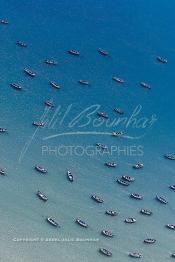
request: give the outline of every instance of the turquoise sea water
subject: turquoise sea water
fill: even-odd
[[[175,183],[174,170],[174,162],[163,160],[163,153],[174,153],[174,69],[175,65],[174,32],[174,4],[164,1],[126,0],[110,1],[60,1],[0,1],[1,19],[7,18],[11,23],[7,26],[0,25],[1,46],[0,51],[1,60],[0,69],[0,95],[1,111],[0,126],[8,128],[8,134],[0,134],[0,166],[6,167],[8,176],[1,177],[0,188],[1,215],[0,220],[1,229],[0,240],[1,244],[0,261],[5,262],[42,261],[47,262],[66,261],[86,262],[110,260],[124,262],[131,261],[128,252],[137,251],[143,254],[142,261],[151,262],[157,260],[161,262],[171,261],[170,253],[175,252],[174,239],[174,232],[165,228],[166,223],[174,224],[175,218],[174,192],[169,190],[168,186]],[[91,124],[85,127],[67,125],[83,110],[95,104],[101,105],[100,111],[106,111],[109,115],[110,120],[119,117],[112,110],[118,106],[123,108],[128,119],[139,104],[142,108],[137,118],[145,117],[151,119],[151,115],[156,115],[157,120],[151,128],[134,128],[130,126],[106,127],[105,123],[100,127],[95,127]],[[102,155],[98,154],[77,156],[73,153],[65,156],[52,154],[42,154],[42,147],[77,146],[85,147],[99,142],[122,149],[124,147],[143,146],[143,156],[123,154]],[[78,135],[60,136],[46,140],[42,139],[52,135],[70,132],[110,132],[122,129],[129,138],[115,139],[108,135]],[[58,106],[62,106],[55,119],[55,129],[45,128],[36,131],[31,122],[39,120],[45,112],[50,121]],[[46,241],[13,241],[20,238],[95,239],[99,241],[50,242]],[[136,181],[127,188],[118,185],[114,180],[125,174],[134,176]],[[49,171],[48,176],[43,176],[33,171],[33,166],[38,163],[46,167]],[[62,226],[58,230],[47,224],[45,220],[47,216],[54,216]],[[36,79],[31,79],[23,74],[23,67],[28,67],[37,72]],[[104,197],[104,204],[98,205],[89,198],[93,192]],[[48,202],[44,203],[35,197],[38,188],[49,196]],[[89,228],[84,230],[74,223],[77,216],[88,222]],[[155,200],[156,193],[165,196],[170,202],[164,207]],[[99,246],[113,251],[113,257],[107,258],[98,253]],[[107,239],[100,234],[102,229],[111,229],[116,236],[112,239]],[[24,87],[24,92],[17,92],[8,85],[12,82],[20,82]],[[47,57],[58,60],[58,66],[50,67],[42,63]],[[73,185],[66,180],[66,169],[72,170],[76,179]],[[142,201],[131,200],[128,195],[133,192],[137,192],[145,196]],[[48,111],[43,104],[46,99],[53,99],[56,108]],[[105,161],[115,161],[120,165],[114,170],[103,167]],[[61,85],[61,90],[53,90],[48,84],[49,79],[57,81]],[[139,214],[140,208],[150,208],[154,216],[146,217]],[[144,169],[137,172],[131,168],[136,161],[144,162]],[[120,213],[116,218],[104,215],[106,209],[114,209]],[[155,59],[157,55],[169,58],[167,65],[158,64]],[[152,237],[157,239],[156,245],[143,245],[143,239]],[[127,80],[124,85],[117,84],[110,79],[115,75]],[[137,224],[127,225],[122,221],[129,216],[137,218]],[[81,53],[80,57],[74,57],[67,54],[68,49],[78,49]],[[138,86],[140,81],[149,82],[153,88],[149,91]],[[20,49],[15,43],[18,39],[28,43],[27,49]],[[103,57],[96,51],[100,47],[109,51],[110,57]],[[86,79],[91,82],[89,87],[77,84],[78,79]],[[60,121],[66,110],[71,104],[71,109],[61,126]],[[79,123],[85,124],[85,116]],[[138,140],[130,138],[144,136]],[[94,114],[90,119],[96,119]]]

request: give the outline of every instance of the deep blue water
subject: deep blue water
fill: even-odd
[[[1,62],[0,67],[0,95],[1,111],[0,126],[8,128],[8,134],[0,135],[0,166],[6,167],[8,176],[1,178],[0,189],[1,215],[0,219],[1,227],[1,249],[0,260],[4,262],[41,261],[47,262],[66,261],[87,262],[108,260],[97,252],[99,247],[105,247],[113,252],[111,260],[126,262],[131,260],[128,256],[128,252],[137,251],[143,253],[143,261],[171,261],[170,253],[175,252],[174,243],[174,232],[165,228],[166,223],[174,223],[175,216],[174,193],[167,187],[175,182],[173,161],[166,161],[162,155],[166,153],[174,153],[174,71],[175,65],[174,4],[164,1],[127,0],[107,1],[48,1],[0,1],[0,17],[9,19],[9,26],[0,25],[1,46],[0,51]],[[101,105],[100,110],[108,113],[110,120],[120,117],[112,111],[117,106],[123,108],[128,121],[137,105],[142,106],[137,120],[144,117],[150,120],[152,115],[156,116],[157,120],[152,127],[136,128],[129,126],[108,127],[104,125],[95,128],[92,123],[96,116],[91,116],[91,124],[85,127],[77,126],[71,127],[67,126],[81,111],[95,104]],[[112,146],[124,147],[143,146],[143,156],[122,154],[104,155],[99,154],[78,156],[74,154],[65,156],[42,154],[42,146],[54,147],[65,146],[93,146],[97,141]],[[17,242],[12,240],[17,237],[26,238],[95,238],[100,240],[95,242]],[[129,138],[114,139],[109,135],[78,135],[60,136],[46,140],[42,139],[52,135],[68,132],[110,132],[122,129]],[[30,140],[35,131],[32,122],[39,119],[45,111],[50,121],[59,105],[61,114],[55,117],[55,129],[47,128],[39,129]],[[118,185],[114,180],[124,174],[134,176],[136,181],[127,188]],[[56,217],[62,227],[56,230],[45,222],[45,218],[50,215]],[[33,169],[36,162],[48,168],[49,173],[46,177],[36,173]],[[44,204],[34,196],[38,188],[49,196],[48,202]],[[90,199],[91,193],[97,193],[105,199],[104,204],[99,206]],[[107,239],[99,234],[103,228],[111,229],[116,236],[112,239]],[[77,226],[74,221],[78,216],[88,222],[89,228],[85,230]],[[37,73],[36,79],[31,79],[23,74],[23,67],[29,67]],[[155,199],[156,193],[165,196],[170,201],[167,206],[160,205]],[[120,213],[116,219],[103,215],[107,208],[115,209]],[[130,192],[137,192],[145,196],[143,201],[134,201],[129,198]],[[139,214],[140,208],[150,208],[154,213],[152,217],[144,217]],[[76,178],[75,183],[71,184],[66,179],[66,169],[71,169]],[[58,66],[50,67],[42,63],[47,57],[58,60]],[[24,92],[17,92],[8,85],[12,82],[19,82],[24,88]],[[115,161],[120,165],[114,170],[103,167],[105,161]],[[150,237],[157,238],[157,243],[150,247],[142,243],[144,239]],[[48,99],[53,99],[56,109],[47,110],[43,102]],[[49,79],[57,81],[61,85],[61,90],[53,90],[48,83]],[[138,172],[132,169],[132,165],[138,161],[144,162],[144,169]],[[122,221],[129,216],[137,217],[137,224],[127,225]],[[73,57],[66,53],[70,49],[78,49],[81,53],[80,57]],[[145,90],[138,85],[141,80],[151,84],[152,90]],[[168,58],[168,63],[163,65],[156,62],[157,55]],[[115,83],[111,78],[116,75],[127,81],[122,85]],[[25,41],[29,46],[23,49],[15,45],[17,40]],[[109,57],[103,57],[97,51],[98,47],[109,51]],[[90,80],[90,86],[81,86],[76,82],[80,79]],[[70,104],[71,109],[61,126],[60,121]],[[78,124],[84,124],[86,120],[85,116]],[[137,140],[130,137],[141,137]]]

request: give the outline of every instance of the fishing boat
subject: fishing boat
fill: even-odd
[[[156,239],[154,239],[148,238],[149,239],[145,239],[143,242],[147,244],[152,244],[156,243]]]
[[[129,182],[125,181],[122,179],[117,179],[117,183],[118,183],[124,186],[129,186],[130,185]]]
[[[125,81],[122,79],[114,76],[112,79],[118,83],[123,84]]]
[[[114,162],[106,162],[105,165],[110,168],[114,168],[118,165]]]
[[[49,65],[57,65],[58,63],[58,62],[54,60],[47,59],[43,62]]]
[[[154,213],[153,212],[147,209],[142,209],[141,208],[140,213],[144,215],[150,216]]]
[[[120,108],[114,108],[114,112],[115,112],[122,115],[123,113],[124,115],[124,111]]]
[[[101,55],[106,56],[110,55],[109,54],[108,51],[107,51],[103,49],[99,48],[98,51]]]
[[[40,127],[44,127],[45,123],[41,121],[34,121],[32,124],[35,126]]]
[[[49,101],[45,101],[45,105],[49,107],[54,107],[54,106],[53,102],[52,102],[48,100]]]
[[[112,256],[112,252],[104,248],[100,248],[99,251],[100,253],[106,256],[111,257]]]
[[[116,211],[110,210],[106,210],[105,214],[109,215],[110,216],[117,216],[118,213]]]
[[[165,64],[169,61],[167,59],[159,56],[156,57],[156,58],[158,62],[163,63],[161,64]]]
[[[100,117],[102,117],[106,119],[108,118],[108,114],[105,112],[97,112],[97,115]]]
[[[21,41],[17,41],[16,44],[20,47],[24,48],[28,46],[27,45],[26,43]]]
[[[145,166],[141,163],[135,163],[137,164],[133,165],[133,168],[136,169],[140,169],[144,167]]]
[[[137,193],[131,193],[130,196],[130,198],[133,198],[137,200],[142,200],[143,198],[144,197]]]
[[[167,224],[166,227],[172,230],[175,230],[175,224]]]
[[[124,221],[125,223],[132,224],[136,222],[136,219],[134,218],[126,218]]]
[[[38,165],[36,165],[35,168],[35,170],[41,173],[46,174],[49,172],[43,167]]]
[[[60,85],[54,81],[51,81],[49,82],[51,86],[57,89],[60,89]]]
[[[175,185],[171,185],[170,187],[169,185],[169,188],[175,191]]]
[[[173,253],[172,252],[171,257],[175,258],[175,253]]]
[[[91,198],[98,203],[103,203],[104,201],[101,197],[96,195],[92,195]]]
[[[124,180],[128,182],[134,182],[135,181],[134,177],[128,176],[123,175],[122,178]]]
[[[14,83],[10,83],[10,86],[17,90],[21,91],[22,90],[22,86],[18,85],[20,84]]]
[[[113,237],[115,235],[110,231],[106,230],[102,230],[101,233],[103,235],[107,237]]]
[[[67,173],[67,177],[70,182],[73,182],[74,181],[74,177],[71,172],[71,171],[68,170]]]
[[[4,25],[8,25],[9,23],[10,22],[6,19],[2,19],[1,21],[0,19],[0,23]]]
[[[71,50],[73,49],[69,50],[68,49],[68,53],[75,56],[79,56],[80,55],[80,51],[76,50]]]
[[[31,77],[35,77],[36,75],[36,73],[35,73],[31,70],[27,68],[24,68],[24,72]]]
[[[7,129],[5,128],[0,128],[0,133],[7,133]]]
[[[101,149],[104,150],[108,148],[106,145],[100,143],[96,143],[96,146]]]
[[[86,80],[79,80],[78,82],[83,85],[89,85],[89,82]]]
[[[156,195],[156,201],[157,199],[160,203],[164,204],[168,204],[168,202],[164,197]]]
[[[140,82],[140,86],[146,89],[150,90],[151,88],[152,87],[148,84],[144,82]]]
[[[136,252],[133,252],[129,253],[129,256],[135,258],[142,258],[143,257],[141,253]]]
[[[124,135],[125,134],[121,131],[114,131],[116,132],[112,132],[112,136],[116,137],[120,137]]]
[[[57,227],[61,227],[59,225],[54,218],[50,217],[47,217],[46,219],[48,223],[50,223],[52,226]]]
[[[88,226],[88,224],[82,220],[78,218],[76,219],[76,223],[83,227],[87,228]]]
[[[37,191],[36,195],[42,200],[45,202],[49,199],[48,198],[45,194],[40,191]]]
[[[164,157],[169,160],[175,160],[175,155],[165,154]]]

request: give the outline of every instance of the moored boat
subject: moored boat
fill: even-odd
[[[57,227],[61,227],[59,225],[54,218],[50,217],[47,217],[46,219],[48,223],[50,223],[52,226]]]
[[[124,115],[124,111],[120,108],[114,108],[114,112],[115,112],[122,115],[123,113]]]
[[[0,128],[0,133],[7,133],[7,129],[5,128]]]
[[[131,193],[130,196],[130,198],[133,198],[137,200],[142,200],[143,198],[143,196],[137,193]]]
[[[73,182],[74,181],[74,177],[71,172],[71,171],[68,170],[67,173],[67,177],[70,182]]]
[[[142,254],[138,252],[130,252],[129,255],[130,257],[137,258],[142,258]]]
[[[87,228],[88,226],[88,224],[82,220],[78,218],[76,219],[76,223],[83,227]]]
[[[136,219],[134,218],[129,217],[131,218],[127,218],[123,221],[126,223],[132,224],[136,222]]]
[[[103,230],[102,229],[101,234],[107,237],[113,237],[114,235],[111,231],[107,230]]]
[[[31,77],[35,77],[36,75],[36,73],[35,73],[31,70],[27,68],[24,68],[24,72]]]
[[[32,124],[35,126],[40,127],[44,127],[45,123],[41,121],[34,121]]]
[[[130,185],[129,182],[125,181],[122,179],[117,179],[116,182],[124,186],[129,186]]]
[[[124,135],[125,134],[121,131],[114,131],[116,132],[112,132],[112,136],[116,137],[120,137]]]
[[[79,56],[80,55],[80,51],[71,49],[72,50],[68,50],[68,53],[72,55]]]
[[[114,168],[118,165],[114,162],[106,162],[105,165],[110,168]]]
[[[18,91],[22,90],[22,86],[16,83],[10,83],[10,86],[17,90],[20,90]]]
[[[43,62],[49,65],[57,65],[58,63],[58,62],[52,59],[47,59]]]
[[[49,107],[54,107],[54,105],[52,101],[47,100],[46,102],[45,100],[45,105]]]
[[[85,80],[82,80],[82,79],[78,81],[80,84],[85,85],[89,85],[89,81]]]
[[[38,190],[36,194],[39,198],[45,202],[49,199],[48,198],[45,194]]]
[[[175,155],[167,154],[165,154],[164,157],[165,158],[169,160],[175,160]]]
[[[51,81],[49,82],[51,86],[57,89],[60,89],[60,85],[54,81]]]
[[[142,209],[141,208],[140,213],[144,215],[150,216],[154,213],[153,212],[147,209]]]
[[[101,48],[99,48],[98,51],[101,55],[106,56],[110,55],[109,54],[109,52]]]
[[[140,169],[144,167],[145,166],[141,163],[135,163],[137,164],[133,165],[133,168],[136,169]]]
[[[166,227],[172,230],[175,230],[175,224],[167,224]]]
[[[115,211],[111,210],[106,210],[105,214],[109,215],[110,216],[117,216],[119,214]]]
[[[112,79],[118,83],[123,84],[125,81],[122,79],[114,76]]]
[[[104,248],[100,248],[99,251],[100,253],[106,256],[111,257],[112,256],[112,252]]]
[[[2,19],[1,21],[0,19],[0,23],[4,25],[8,25],[9,23],[10,22],[6,19]]]
[[[156,201],[157,199],[160,203],[164,204],[168,204],[168,202],[164,197],[156,195]]]
[[[146,89],[150,90],[151,88],[152,87],[148,84],[144,82],[140,82],[140,86]]]
[[[158,62],[163,63],[161,64],[165,64],[169,61],[167,59],[160,56],[157,56],[156,58]]]
[[[170,185],[169,188],[175,191],[175,185]]]
[[[101,197],[96,195],[92,195],[91,198],[98,203],[103,203],[104,201]]]
[[[5,176],[6,174],[6,173],[5,169],[1,168],[0,169],[0,175]]]
[[[122,179],[127,181],[128,182],[134,182],[135,181],[134,177],[128,176],[123,175],[122,178]]]
[[[108,114],[105,112],[97,112],[97,115],[100,117],[106,118],[107,119],[108,118]]]
[[[26,43],[21,41],[17,41],[16,44],[20,47],[25,47],[23,48],[27,47],[27,44]]]
[[[36,165],[35,168],[35,170],[41,173],[46,174],[49,172],[43,167],[39,165]]]
[[[147,238],[147,240],[146,238],[143,242],[147,244],[154,244],[156,241],[156,239]]]
[[[106,145],[100,143],[96,143],[96,146],[101,149],[104,150],[108,148]]]

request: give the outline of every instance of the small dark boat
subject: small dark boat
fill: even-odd
[[[141,209],[140,212],[142,214],[149,216],[153,214],[152,211],[151,211],[147,209]]]
[[[104,213],[110,216],[117,216],[119,214],[115,211],[111,210],[108,210]]]
[[[101,149],[104,150],[108,148],[106,145],[100,143],[96,143],[96,146]]]
[[[108,51],[107,51],[103,49],[99,48],[98,51],[101,55],[106,56],[110,55],[109,54]]]
[[[35,77],[36,75],[36,73],[35,73],[31,70],[27,68],[26,69],[25,67],[24,72],[31,77]]]
[[[166,227],[172,230],[175,230],[175,224],[167,224]]]
[[[143,242],[147,244],[154,244],[156,241],[156,239],[155,239],[147,238],[149,239],[145,239]]]
[[[112,79],[118,83],[123,84],[125,81],[122,79],[114,76]]]
[[[20,84],[14,83],[10,83],[10,86],[17,90],[21,91],[22,90],[22,86],[18,85]]]
[[[140,85],[144,88],[150,90],[151,88],[152,87],[148,84],[144,82],[140,82]]]
[[[41,173],[46,174],[49,172],[43,167],[38,165],[36,165],[35,167],[35,171],[36,170]]]
[[[172,252],[171,257],[175,258],[175,253],[173,253]]]
[[[42,200],[45,202],[48,200],[48,197],[40,191],[37,191],[36,195]]]
[[[121,131],[114,131],[116,132],[112,132],[112,136],[116,137],[120,137],[124,135],[125,134]]]
[[[113,237],[115,235],[110,231],[106,230],[102,230],[101,233],[103,235],[107,237]]]
[[[49,82],[51,86],[57,89],[60,89],[60,85],[54,81],[51,81]]]
[[[123,175],[122,178],[124,180],[128,182],[134,182],[135,178],[134,180],[134,177],[128,176]]]
[[[88,224],[80,219],[76,219],[76,223],[83,227],[87,228],[88,226]]]
[[[135,258],[142,258],[143,257],[141,253],[136,252],[133,252],[129,253],[129,256]]]
[[[51,217],[47,217],[46,219],[48,223],[49,223],[53,226],[56,227],[60,227],[58,223],[56,222],[54,218]]]
[[[123,221],[126,223],[132,224],[136,222],[136,219],[134,218],[127,218]]]
[[[164,197],[156,195],[156,201],[157,199],[160,203],[164,204],[168,204],[168,202]]]
[[[100,117],[102,117],[106,119],[108,118],[108,114],[104,112],[97,112],[97,115]]]
[[[6,171],[4,169],[0,168],[0,175],[5,176],[6,175]]]
[[[123,113],[124,115],[124,111],[120,108],[116,108],[113,110],[117,113],[122,115]]]
[[[175,191],[175,185],[171,185],[170,187],[169,185],[169,188]]]
[[[16,43],[19,47],[23,47],[23,48],[27,47],[27,44],[26,43],[21,41],[17,41]]]
[[[165,154],[164,157],[169,160],[175,160],[175,155],[173,155]]]
[[[40,127],[44,127],[45,123],[41,121],[34,121],[32,124],[35,126]]]
[[[125,181],[122,179],[117,179],[117,182],[122,185],[125,186],[129,186],[130,185],[129,182]]]
[[[43,62],[49,65],[57,65],[58,63],[58,62],[54,60],[47,59]]]
[[[112,256],[112,252],[104,248],[100,248],[99,251],[100,253],[106,256],[111,257]]]
[[[130,197],[135,199],[138,200],[142,200],[143,198],[144,197],[137,193],[133,193],[129,195],[131,196]]]
[[[136,169],[140,169],[144,167],[145,166],[141,163],[138,163],[132,166],[134,167],[132,168]]]
[[[67,171],[67,177],[70,182],[73,182],[74,181],[74,177],[71,172],[72,171]]]
[[[77,50],[68,50],[68,53],[72,55],[79,56],[80,54],[81,53]]]
[[[7,129],[5,128],[0,128],[0,133],[7,133]]]
[[[158,62],[163,63],[161,64],[165,64],[169,61],[167,59],[159,56],[156,57],[158,58],[156,58]]]
[[[89,82],[86,80],[79,80],[78,82],[83,85],[89,85]]]
[[[49,101],[45,101],[45,105],[49,107],[54,107],[54,106],[53,102],[52,102],[48,100]]]
[[[91,198],[98,203],[103,203],[104,201],[102,198],[96,195],[92,195]]]
[[[1,21],[0,19],[0,23],[4,25],[8,25],[9,23],[10,22],[6,19],[2,19]]]
[[[105,164],[106,166],[112,168],[114,168],[118,165],[114,162],[106,162]]]

